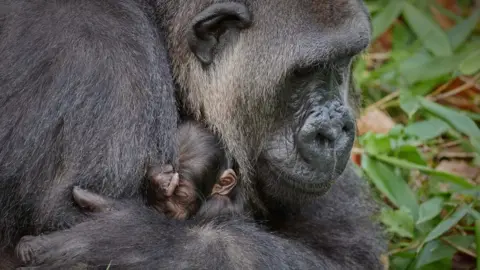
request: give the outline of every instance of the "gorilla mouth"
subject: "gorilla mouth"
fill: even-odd
[[[332,183],[337,177],[335,177],[335,166],[332,167],[325,171],[324,168],[314,168],[307,162],[301,158],[297,158],[294,166],[280,166],[274,161],[268,161],[269,173],[278,181],[275,181],[277,185],[280,185],[293,190],[308,194],[317,195],[325,193],[330,187]],[[336,162],[331,162],[334,166]]]
[[[318,195],[324,194],[330,187],[332,183],[332,181],[326,181],[322,182],[320,181],[317,183],[309,183],[298,179],[294,179],[287,177],[285,177],[280,179],[285,185],[291,188],[296,191],[300,191],[307,194]]]
[[[335,144],[334,142],[328,141],[322,141],[320,146],[316,146],[314,159],[306,158],[305,149],[300,149],[296,140],[285,138],[291,138],[294,134],[287,134],[279,132],[274,135],[267,145],[260,157],[258,161],[259,170],[256,171],[261,177],[260,181],[264,183],[265,187],[278,188],[285,190],[294,190],[303,194],[320,195],[324,194],[330,187],[333,182],[338,178],[345,167],[344,164],[343,154],[347,148],[337,146],[349,144],[344,142]],[[338,137],[339,142],[344,140],[343,136]]]
[[[297,171],[289,172],[284,172],[283,176],[287,176],[279,179],[283,182],[296,190],[300,190],[306,193],[310,193],[314,194],[323,193],[329,189],[335,177],[333,176],[334,172],[332,171],[329,173],[322,172],[318,170],[312,170],[309,175],[300,175]]]

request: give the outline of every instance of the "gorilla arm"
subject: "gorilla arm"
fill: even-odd
[[[190,220],[185,222],[169,219],[137,201],[127,201],[113,207],[105,205],[106,200],[96,195],[91,197],[101,202],[101,209],[111,209],[106,211],[93,213],[94,217],[91,221],[78,224],[70,229],[36,237],[28,236],[22,238],[16,250],[20,258],[35,269],[67,269],[78,264],[117,267],[124,269],[292,269],[335,269],[320,260],[308,249],[296,243],[262,230],[255,224],[245,220],[227,220],[220,217],[209,221]]]
[[[15,244],[22,235],[46,232],[68,227],[82,220],[83,216],[71,203],[71,185],[80,185],[114,198],[141,197],[145,187],[143,183],[146,166],[170,161],[176,157],[174,139],[178,116],[175,103],[173,83],[162,35],[155,25],[151,10],[142,1],[122,0],[94,1],[17,1],[0,1],[0,99],[0,214],[0,249]]]
[[[159,265],[168,269],[382,269],[378,257],[385,246],[375,237],[379,232],[369,219],[371,212],[360,193],[364,189],[349,166],[342,176],[325,196],[306,207],[300,208],[297,215],[292,209],[284,210],[283,220],[272,220],[278,226],[272,226],[276,233],[268,232],[249,220],[217,218],[213,220],[189,220],[185,222],[169,219],[146,207],[141,202],[133,201],[121,202],[120,206],[110,207],[102,199],[100,207],[86,207],[90,209],[97,209],[93,220],[79,224],[68,230],[55,232],[51,234],[37,237],[24,237],[17,247],[17,255],[29,254],[30,258],[23,260],[42,269],[65,269],[75,264],[84,263],[99,266],[108,264],[126,269],[158,269]],[[100,209],[116,209],[111,211],[105,211]],[[283,216],[277,212],[275,216]]]

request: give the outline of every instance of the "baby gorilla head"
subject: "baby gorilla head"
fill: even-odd
[[[237,211],[238,207],[234,207],[232,201],[236,194],[237,177],[233,167],[234,165],[232,159],[228,157],[226,152],[217,137],[199,124],[192,122],[187,122],[179,126],[177,138],[179,150],[178,171],[175,171],[173,165],[167,165],[150,168],[148,174],[154,195],[153,205],[156,209],[171,217],[178,219],[185,219],[196,213],[201,206],[199,213],[203,216],[215,216],[227,212]]]

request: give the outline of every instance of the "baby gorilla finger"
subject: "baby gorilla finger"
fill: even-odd
[[[172,196],[172,195],[179,184],[179,174],[172,171],[164,172],[165,171],[161,171],[155,174],[150,174],[151,178],[151,182],[154,188],[157,192],[157,196],[161,198],[165,197],[169,197]]]
[[[25,266],[34,267],[41,267],[38,269],[52,269],[50,268],[42,268],[42,265],[48,265],[54,261],[72,260],[72,258],[79,259],[79,260],[83,259],[81,255],[87,251],[89,246],[88,242],[83,241],[83,237],[73,237],[69,231],[58,231],[47,235],[35,236],[23,236],[15,248],[15,253]],[[69,267],[64,269],[73,269]]]
[[[165,183],[165,186],[163,187],[165,191],[166,196],[168,197],[172,196],[176,188],[178,187],[179,183],[179,174],[177,173],[175,173],[171,178],[169,183]]]
[[[22,263],[26,265],[40,263],[37,259],[37,254],[42,253],[43,247],[41,244],[42,241],[41,236],[36,237],[34,236],[23,236],[15,248],[15,253],[17,257]]]

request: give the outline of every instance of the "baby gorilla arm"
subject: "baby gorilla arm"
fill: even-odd
[[[84,207],[88,204],[88,209],[103,209],[102,212],[93,213],[93,219],[75,226],[70,229],[36,237],[24,236],[15,250],[24,263],[36,269],[68,269],[80,263],[98,267],[110,265],[110,269],[117,267],[121,269],[278,269],[332,269],[316,258],[310,250],[296,243],[263,231],[256,225],[244,220],[214,220],[209,222],[181,221],[169,219],[146,207],[141,202],[133,201],[117,202],[80,189],[74,189],[74,198],[81,201]]]

